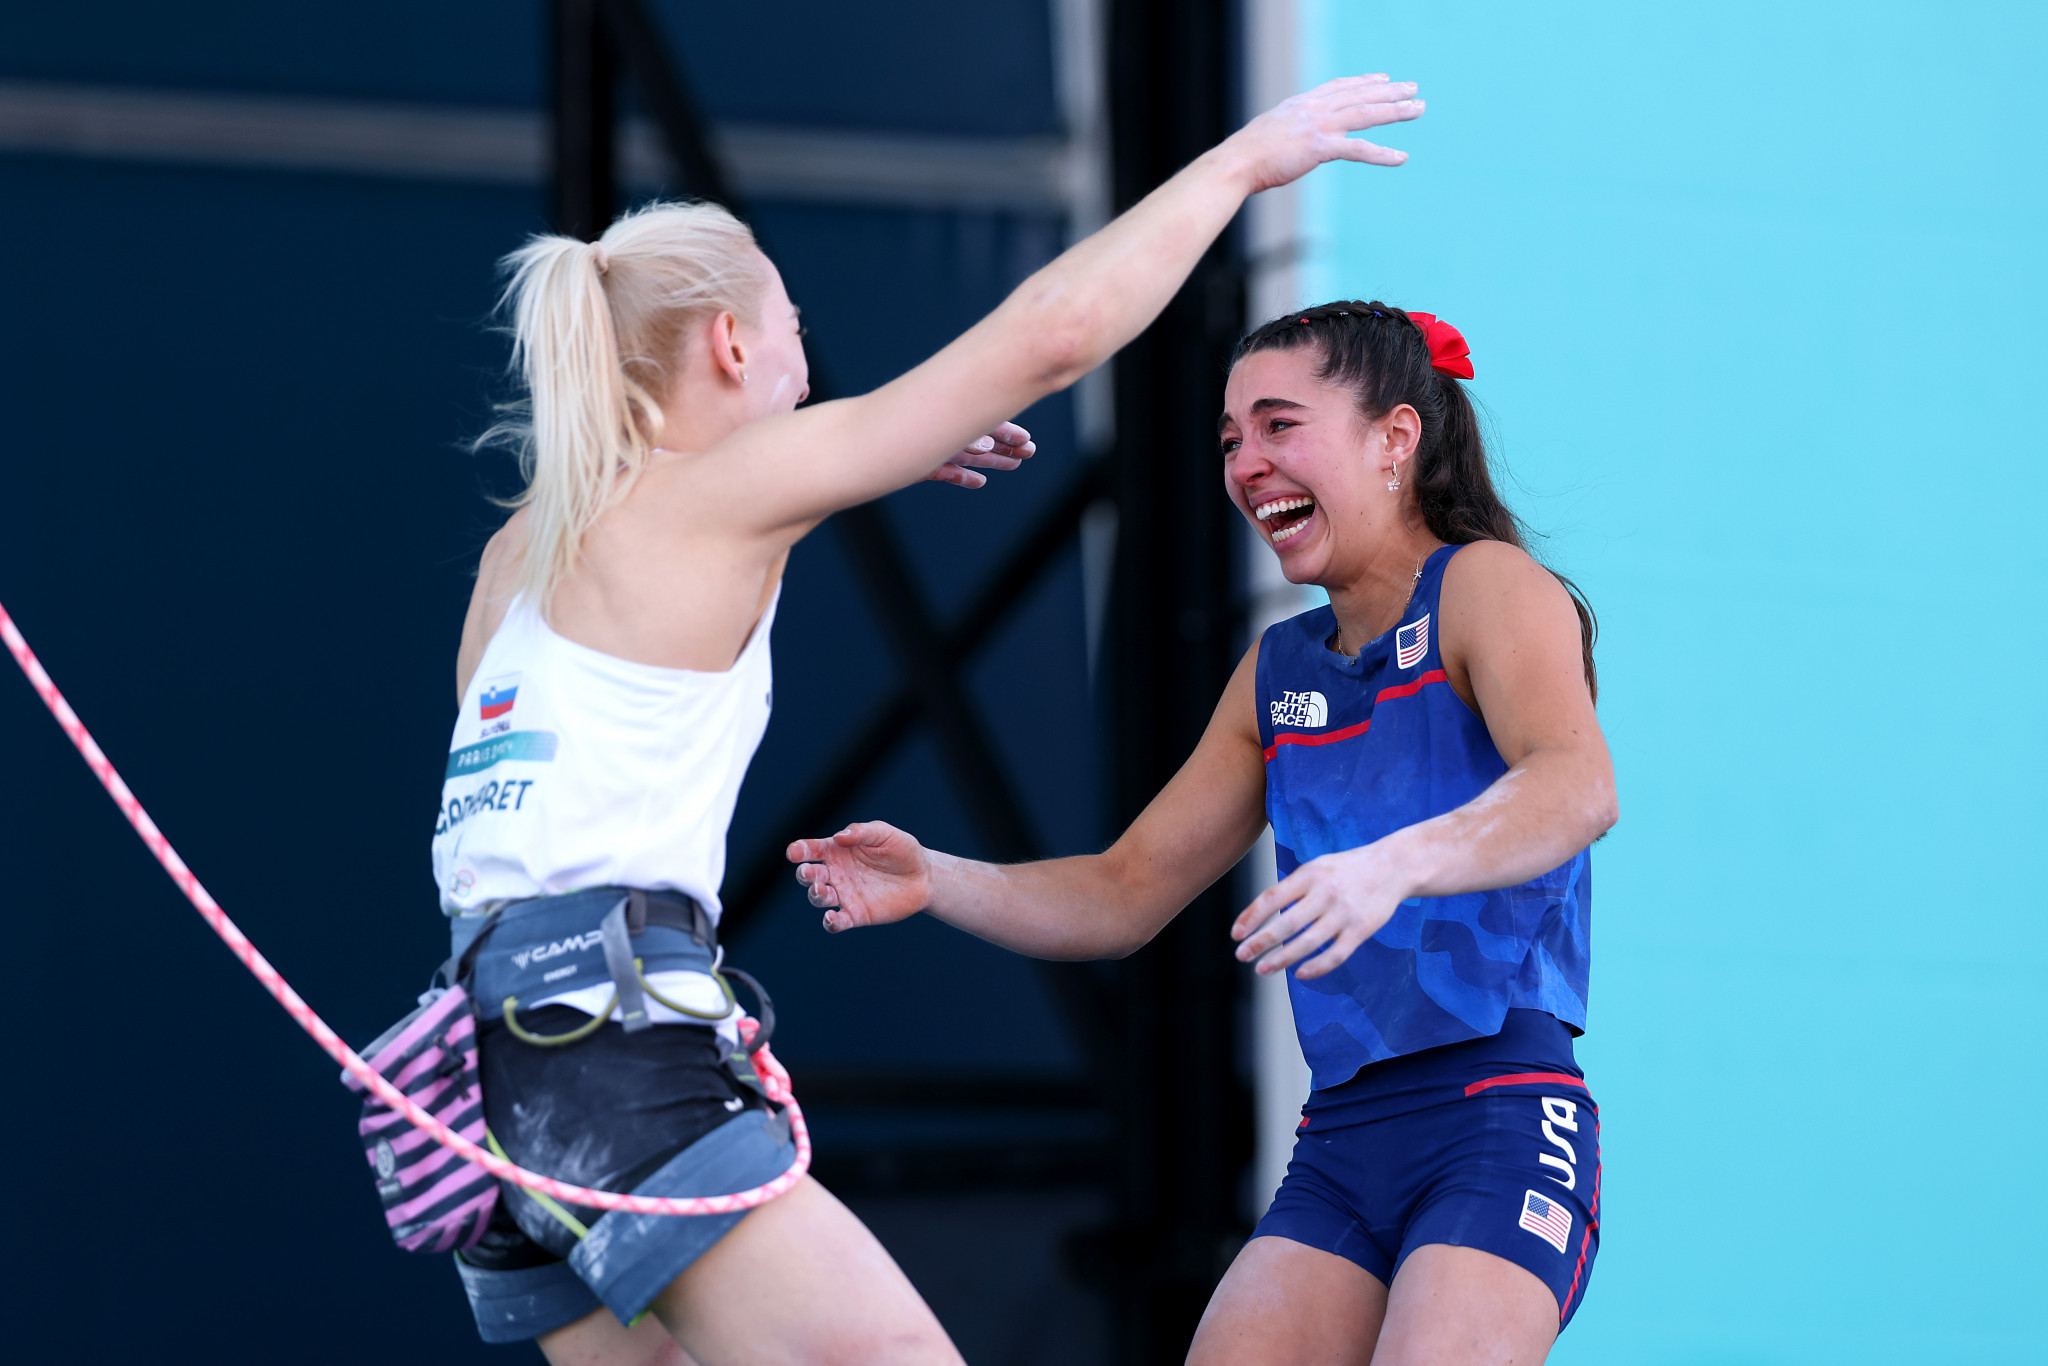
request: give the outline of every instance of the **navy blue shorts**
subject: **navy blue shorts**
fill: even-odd
[[[1312,1095],[1285,1179],[1253,1236],[1279,1236],[1344,1257],[1388,1285],[1415,1249],[1432,1243],[1478,1248],[1526,1268],[1552,1289],[1562,1330],[1582,1302],[1599,1246],[1600,1155],[1598,1110],[1572,1057],[1567,1027],[1538,1011],[1512,1011],[1501,1034],[1373,1064],[1351,1081]]]

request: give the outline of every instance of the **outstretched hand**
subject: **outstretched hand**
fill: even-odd
[[[796,879],[806,887],[810,904],[824,909],[823,925],[828,932],[893,923],[920,912],[931,899],[930,856],[911,835],[883,822],[859,822],[825,839],[798,840],[787,846],[786,857],[797,865]]]
[[[1349,136],[1354,132],[1421,117],[1425,107],[1413,82],[1392,82],[1384,73],[1339,78],[1285,100],[1238,131],[1223,145],[1246,159],[1254,193],[1289,183],[1326,161],[1343,160],[1395,167],[1407,161],[1408,153]]]
[[[1014,470],[1035,453],[1036,447],[1028,431],[1015,423],[1004,422],[953,456],[926,477],[928,481],[949,482],[971,490],[987,484],[987,477],[979,469]]]
[[[1310,980],[1334,970],[1386,924],[1413,888],[1383,842],[1313,858],[1253,900],[1231,925],[1231,936],[1240,942],[1235,954],[1240,961],[1256,962],[1255,971],[1266,976],[1298,963],[1297,980]]]

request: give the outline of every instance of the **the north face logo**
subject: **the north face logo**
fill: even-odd
[[[1276,728],[1283,727],[1307,729],[1321,728],[1327,724],[1328,716],[1327,698],[1318,691],[1285,691],[1281,699],[1270,703],[1271,725]]]

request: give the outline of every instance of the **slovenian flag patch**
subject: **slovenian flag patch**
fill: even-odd
[[[518,692],[519,675],[512,675],[487,681],[480,694],[480,719],[487,721],[500,718],[510,713],[515,704]]]

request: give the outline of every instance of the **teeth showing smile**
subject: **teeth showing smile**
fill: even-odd
[[[1254,509],[1254,516],[1262,523],[1268,523],[1269,539],[1275,546],[1298,533],[1307,523],[1314,507],[1314,500],[1307,496],[1279,497]],[[1271,524],[1273,520],[1295,512],[1303,513],[1299,518],[1287,518],[1285,524],[1275,528]]]

